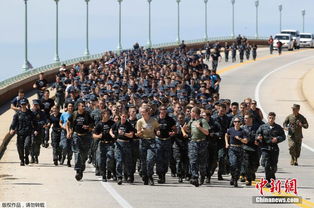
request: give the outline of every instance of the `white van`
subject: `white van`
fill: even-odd
[[[300,46],[303,47],[314,47],[314,35],[310,33],[300,33]]]
[[[290,34],[292,36],[293,40],[296,40],[297,48],[300,48],[300,34],[298,30],[294,30],[288,29],[286,30],[282,30],[281,33],[284,34]]]
[[[289,34],[276,34],[273,39],[274,39],[273,44],[273,48],[276,49],[277,49],[277,42],[280,40],[282,43],[282,48],[287,48],[289,50],[293,50],[293,39],[291,35]]]

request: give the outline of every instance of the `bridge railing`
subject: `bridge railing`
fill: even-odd
[[[88,56],[84,56],[75,58],[46,65],[26,71],[22,73],[7,79],[0,82],[0,89],[3,89],[10,85],[18,82],[33,76],[42,72],[46,72],[59,67],[63,64],[70,65],[84,61],[90,61],[94,60],[99,59],[105,54],[103,53],[99,53],[92,55]],[[235,38],[231,36],[223,36],[221,37],[216,37],[205,39],[186,40],[185,43],[188,44],[204,43],[207,41],[220,41],[231,40]],[[178,45],[178,43],[176,42],[167,42],[169,43],[164,43],[156,44],[152,45],[152,48],[156,48],[169,47]],[[247,36],[246,38],[250,40],[267,40],[267,38],[265,37],[255,38],[257,37],[251,37]]]

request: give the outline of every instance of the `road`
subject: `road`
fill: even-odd
[[[252,204],[252,196],[259,196],[259,192],[254,186],[248,187],[241,183],[239,188],[230,187],[229,181],[218,181],[215,173],[211,184],[196,188],[188,183],[178,184],[175,178],[167,175],[167,184],[151,186],[144,186],[137,175],[134,185],[124,184],[120,186],[113,182],[103,183],[95,176],[91,165],[85,170],[83,181],[77,182],[74,178],[75,173],[73,169],[65,166],[55,167],[52,163],[52,148],[42,149],[39,164],[34,164],[20,168],[14,138],[9,145],[8,149],[0,162],[0,201],[24,201],[46,202],[48,207],[111,207],[157,208],[166,207],[276,207],[279,205],[264,205]],[[247,97],[257,99],[264,112],[275,111],[277,115],[277,123],[282,124],[283,118],[291,112],[290,106],[294,103],[301,103],[301,112],[307,117],[311,127],[304,132],[304,142],[310,147],[314,148],[314,142],[309,135],[313,132],[312,125],[314,121],[314,112],[307,104],[299,90],[301,77],[314,66],[314,50],[307,50],[295,52],[287,52],[281,56],[275,55],[269,56],[266,49],[260,49],[259,58],[256,62],[250,61],[242,64],[222,63],[219,68],[223,81],[221,87],[221,98],[228,98],[240,102]],[[314,152],[307,148],[303,148],[299,167],[289,166],[290,158],[286,141],[279,145],[281,149],[277,177],[282,180],[297,178],[298,195],[309,201],[314,201],[314,182],[311,177],[314,172]],[[310,202],[306,202],[300,207],[314,207]],[[260,168],[257,175],[259,179],[265,175],[264,174]],[[279,207],[295,207],[298,205],[283,205]],[[272,195],[266,188],[265,195]],[[265,76],[274,70],[278,70],[267,76]],[[231,176],[225,176],[227,180]]]

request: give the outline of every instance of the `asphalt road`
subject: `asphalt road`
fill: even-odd
[[[259,192],[254,186],[248,187],[241,183],[239,188],[230,187],[228,180],[218,181],[215,173],[211,184],[196,188],[188,183],[178,184],[177,179],[167,175],[167,184],[151,186],[144,186],[137,175],[133,185],[125,184],[119,186],[113,182],[102,183],[94,174],[91,165],[85,170],[83,181],[77,182],[74,178],[75,173],[73,169],[65,166],[55,167],[52,163],[52,148],[42,149],[39,164],[20,167],[14,138],[9,145],[7,151],[0,162],[0,202],[46,202],[47,207],[74,207],[79,208],[92,207],[132,207],[136,208],[197,207],[278,207],[278,205],[252,204],[252,196],[260,196]],[[277,123],[282,124],[283,118],[291,112],[290,106],[294,103],[301,103],[301,111],[309,120],[310,128],[304,132],[304,142],[310,147],[314,148],[314,142],[309,135],[313,132],[312,125],[314,121],[314,112],[307,104],[299,90],[301,77],[314,66],[314,50],[308,50],[296,52],[286,52],[280,57],[276,55],[269,56],[266,49],[261,49],[259,53],[259,59],[255,62],[250,61],[242,64],[221,63],[219,67],[223,81],[221,87],[221,97],[240,102],[245,98],[249,97],[257,99],[264,112],[275,111],[277,115]],[[312,178],[314,171],[314,152],[308,148],[303,148],[299,167],[289,166],[290,157],[288,153],[287,141],[280,144],[281,149],[277,177],[282,180],[296,178],[297,182],[298,194],[308,201],[314,201],[314,182]],[[306,202],[300,207],[313,207],[314,203]],[[259,179],[265,175],[264,174],[260,168],[257,175]],[[265,195],[272,196],[268,189],[264,189]],[[281,207],[295,207],[298,205],[279,205]],[[265,78],[265,75],[275,70],[276,71]],[[230,175],[224,178],[229,179]]]

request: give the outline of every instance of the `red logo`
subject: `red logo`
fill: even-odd
[[[281,180],[277,180],[271,179],[270,184],[267,179],[266,181],[264,178],[261,178],[261,181],[254,186],[258,189],[261,195],[264,195],[263,189],[267,184],[271,185],[269,189],[271,193],[273,193],[275,192],[280,194],[281,192],[282,182]],[[297,195],[297,183],[296,179],[290,179],[292,180],[287,179],[284,184],[285,192],[286,193],[291,193],[291,192]]]

